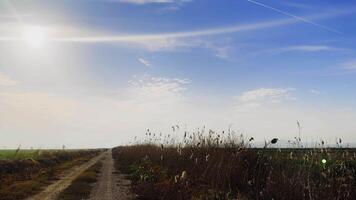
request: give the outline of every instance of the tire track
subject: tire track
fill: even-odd
[[[114,163],[111,150],[105,154],[105,158],[103,162],[103,166],[101,170],[101,174],[99,177],[98,181],[94,187],[93,191],[89,200],[127,200],[134,199],[134,195],[130,191],[130,186],[131,182],[125,178],[125,176],[121,174],[115,173]]]
[[[65,189],[70,185],[72,181],[86,170],[92,166],[96,163],[108,153],[105,152],[101,154],[100,155],[93,158],[87,162],[79,166],[75,167],[67,174],[60,180],[57,181],[50,185],[43,191],[36,195],[32,197],[30,197],[26,200],[56,200],[59,193]]]

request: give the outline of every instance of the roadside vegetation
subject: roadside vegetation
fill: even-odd
[[[121,171],[128,174],[133,182],[133,191],[139,195],[139,199],[267,199],[283,200],[320,199],[326,200],[333,199],[351,200],[356,199],[356,149],[327,148],[322,141],[313,148],[301,148],[302,140],[296,137],[292,143],[296,148],[274,148],[278,142],[277,137],[265,142],[264,148],[251,148],[254,138],[246,138],[231,131],[218,133],[211,130],[204,134],[204,130],[192,133],[185,132],[181,141],[169,135],[155,134],[148,130],[146,139],[131,146],[123,146],[115,148],[113,152],[116,167]]]
[[[44,151],[38,150],[21,150],[20,149],[11,151],[7,150],[2,152],[2,153],[6,152],[7,158],[5,159],[0,159],[0,200],[18,200],[27,198],[37,193],[53,181],[58,179],[66,171],[77,165],[79,165],[89,160],[100,153],[102,150],[48,150]],[[20,157],[17,155],[23,155]]]
[[[58,199],[63,200],[72,200],[85,199],[89,199],[92,190],[95,182],[96,183],[97,182],[100,171],[102,167],[102,161],[99,161],[76,178],[69,187],[62,191],[58,197]]]

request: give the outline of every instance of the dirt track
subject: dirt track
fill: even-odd
[[[124,175],[117,173],[114,168],[114,163],[111,150],[102,154],[79,166],[75,167],[67,174],[64,177],[50,185],[42,192],[34,196],[27,199],[28,200],[57,200],[58,195],[71,184],[72,181],[86,170],[92,166],[100,160],[102,160],[103,164],[97,183],[95,184],[90,196],[90,200],[127,200],[134,199],[134,195],[130,191],[130,181],[126,179]]]
[[[111,151],[108,151],[105,155],[105,157],[103,161],[103,165],[99,179],[94,188],[91,195],[90,200],[127,200],[135,198],[129,189],[130,181],[126,179],[124,175],[117,173],[114,168],[114,163]]]
[[[56,200],[57,197],[59,193],[69,186],[73,180],[86,170],[92,166],[102,158],[108,154],[106,153],[102,153],[102,154],[79,166],[75,167],[67,174],[64,177],[50,185],[43,191],[40,193],[32,197],[28,198],[28,200]]]

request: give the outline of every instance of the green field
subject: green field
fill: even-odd
[[[38,157],[41,153],[41,151],[39,150],[22,150],[11,149],[7,150],[0,150],[0,159],[11,159],[9,160],[16,159],[30,159],[30,158],[34,159]]]
[[[82,151],[80,150],[67,150],[51,149],[47,149],[43,150],[39,149],[11,149],[1,150],[0,148],[0,160],[12,160],[31,159],[37,159],[42,158],[53,157],[63,153],[64,152],[69,153],[67,152]]]

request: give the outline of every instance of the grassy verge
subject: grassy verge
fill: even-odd
[[[63,191],[59,196],[58,199],[63,200],[69,200],[88,199],[90,196],[90,194],[93,187],[93,184],[96,182],[102,166],[102,162],[100,161],[88,169],[75,179],[70,186]]]
[[[46,186],[54,180],[58,179],[65,171],[69,170],[73,167],[84,163],[100,153],[100,150],[89,150],[85,151],[74,151],[53,155],[49,157],[37,159],[13,160],[4,160],[0,161],[0,200],[21,200],[38,193]]]
[[[336,199],[351,200],[356,199],[356,151],[352,149],[267,149],[253,149],[240,146],[205,146],[191,145],[187,147],[155,145],[136,145],[114,148],[113,154],[117,167],[122,171],[129,174],[133,184],[134,192],[138,194],[140,199],[262,199],[289,199],[293,200],[312,199]]]

